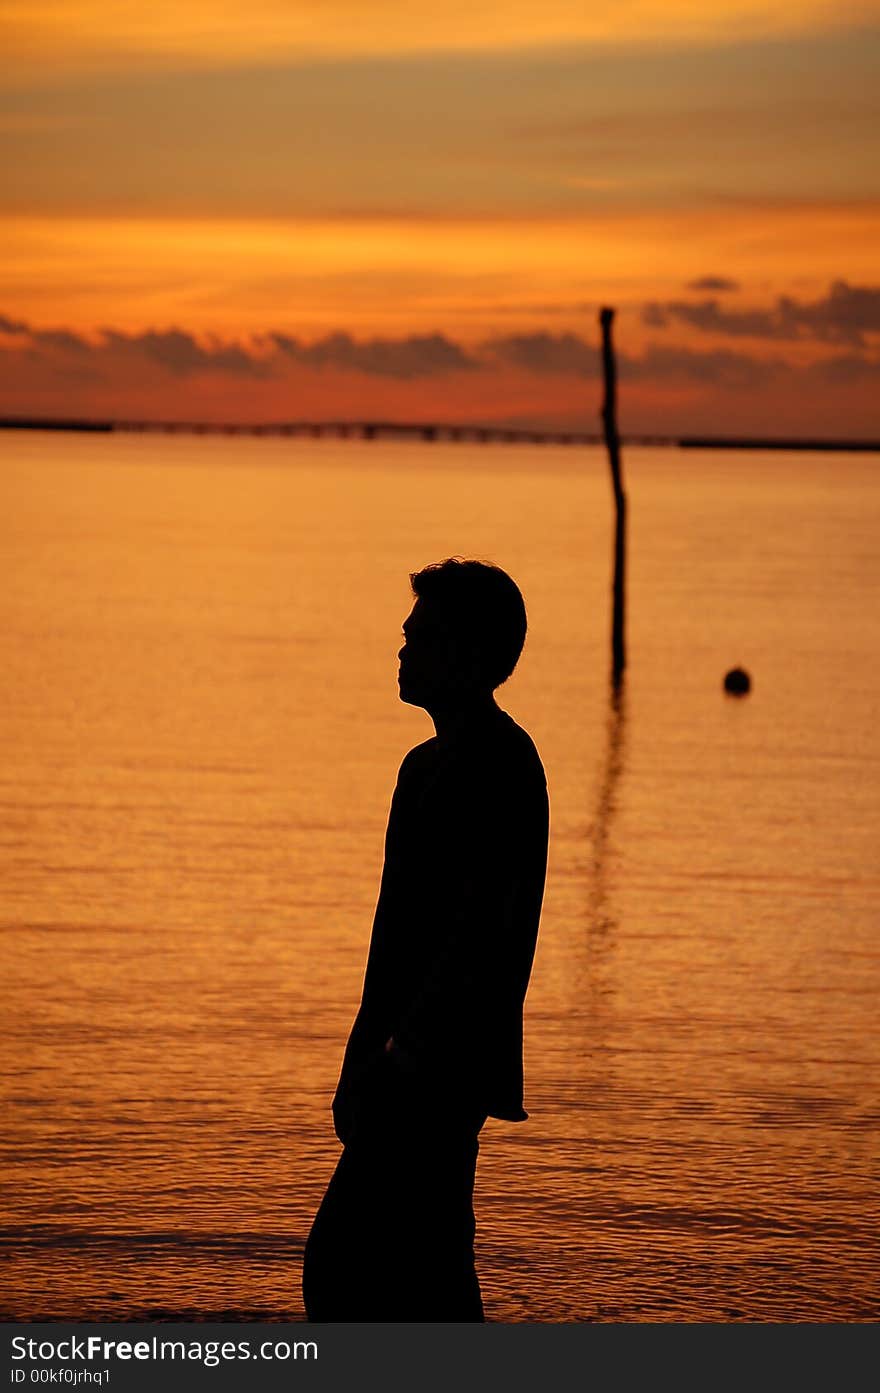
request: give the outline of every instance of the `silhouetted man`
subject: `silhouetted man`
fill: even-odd
[[[483,1306],[474,1264],[473,1188],[480,1130],[487,1117],[523,1121],[522,1011],[533,959],[545,881],[549,803],[543,767],[530,737],[495,703],[493,692],[511,674],[525,642],[526,615],[521,593],[505,571],[481,562],[449,559],[411,576],[415,603],[403,626],[399,679],[400,698],[430,712],[437,735],[410,751],[401,765],[389,816],[383,870],[360,1006],[348,1040],[333,1106],[335,1129],[344,1149],[307,1240],[302,1281],[307,1317],[311,1321],[483,1321]]]

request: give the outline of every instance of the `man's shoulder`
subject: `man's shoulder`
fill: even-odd
[[[501,728],[503,740],[512,757],[546,780],[543,764],[534,741],[530,734],[505,712],[501,712],[506,719]]]
[[[482,759],[497,779],[504,785],[521,785],[546,787],[546,776],[543,764],[534,741],[530,734],[506,712],[499,710],[499,719],[495,721],[480,748]]]
[[[488,857],[492,849],[516,847],[529,858],[544,843],[549,815],[549,798],[545,771],[534,741],[529,733],[505,712],[501,710],[463,770],[460,788],[460,822],[465,835],[473,836]]]
[[[543,815],[548,801],[547,779],[533,737],[506,712],[499,709],[470,742],[460,747],[450,778],[456,790],[463,818],[467,823],[502,824]]]

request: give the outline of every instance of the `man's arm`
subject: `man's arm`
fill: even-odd
[[[362,1112],[373,1103],[387,1076],[388,1071],[383,1048],[386,1037],[382,1027],[388,1012],[385,1000],[393,970],[387,942],[385,901],[389,876],[393,877],[400,855],[400,843],[411,815],[413,780],[418,787],[419,773],[433,744],[429,741],[411,749],[401,763],[391,801],[385,839],[383,873],[373,924],[360,1005],[350,1033],[332,1106],[334,1126],[338,1139],[345,1145],[353,1135]]]

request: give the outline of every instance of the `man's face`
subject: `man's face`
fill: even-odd
[[[442,709],[456,703],[472,688],[472,663],[466,648],[448,630],[422,599],[417,599],[403,625],[404,643],[398,654],[400,664],[398,680],[401,701],[430,709]]]

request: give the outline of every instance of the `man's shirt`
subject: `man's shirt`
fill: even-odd
[[[424,1110],[489,1115],[514,1121],[524,1120],[522,1039],[523,1004],[533,962],[546,874],[549,815],[546,776],[532,740],[506,713],[492,706],[452,736],[432,738],[410,751],[401,765],[389,815],[384,864],[360,1006],[348,1042],[334,1104],[337,1131],[343,1140],[392,1075],[401,1094]]]

